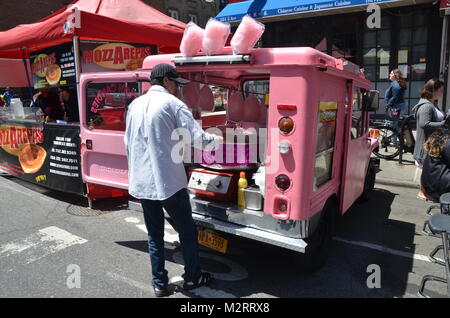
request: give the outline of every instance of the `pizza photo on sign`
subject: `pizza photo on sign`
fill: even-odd
[[[48,66],[46,73],[46,79],[49,84],[52,85],[58,84],[61,78],[61,76],[62,72],[60,67],[56,64],[51,64],[53,65]]]
[[[21,166],[24,172],[30,174],[35,173],[39,171],[43,165],[47,154],[44,148],[35,144],[25,144],[20,147],[18,158]]]

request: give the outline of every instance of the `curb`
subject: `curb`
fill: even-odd
[[[405,187],[415,189],[419,189],[420,185],[417,183],[410,181],[397,180],[384,178],[376,178],[375,184],[376,183],[377,184],[394,186],[401,187]]]

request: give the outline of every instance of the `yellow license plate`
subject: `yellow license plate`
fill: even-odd
[[[227,240],[216,234],[210,231],[200,230],[198,232],[198,243],[202,245],[210,248],[225,254],[227,249],[228,240]]]

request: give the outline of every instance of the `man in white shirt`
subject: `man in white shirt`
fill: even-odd
[[[175,96],[178,84],[184,84],[188,81],[180,77],[175,68],[168,64],[163,63],[155,66],[151,73],[151,82],[152,86],[146,94],[134,100],[129,107],[126,122],[125,142],[128,160],[129,172],[129,193],[136,198],[140,199],[143,208],[145,222],[148,232],[148,246],[151,260],[154,290],[157,297],[170,295],[168,288],[168,273],[165,269],[164,244],[164,208],[172,219],[179,233],[182,252],[185,263],[184,289],[192,289],[207,284],[212,278],[210,274],[201,271],[199,262],[197,238],[197,231],[193,221],[189,195],[187,189],[187,178],[183,162],[177,162],[171,158],[172,151],[178,142],[170,137],[175,129],[183,128],[188,131],[193,142],[201,140],[203,144],[211,142],[221,142],[221,137],[206,133],[194,119],[191,112],[184,103]]]

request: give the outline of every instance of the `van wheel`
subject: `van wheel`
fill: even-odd
[[[367,172],[365,180],[363,193],[361,195],[358,199],[358,202],[362,203],[363,202],[367,202],[370,198],[371,193],[372,193],[375,186],[376,175],[375,168],[371,165],[370,165]]]
[[[310,272],[318,271],[325,263],[328,257],[330,251],[337,213],[337,206],[334,200],[329,200],[324,207],[319,223],[315,231],[312,235],[305,239],[307,246],[304,254],[297,254],[296,260],[301,269]]]

